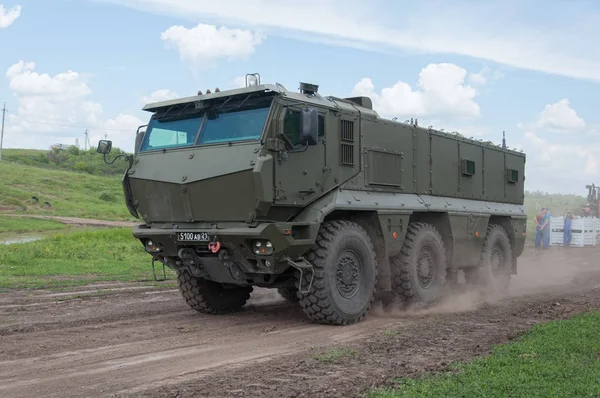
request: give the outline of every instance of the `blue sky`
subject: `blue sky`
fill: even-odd
[[[508,145],[528,153],[526,189],[585,194],[586,183],[600,183],[600,117],[597,111],[600,100],[600,52],[595,44],[600,36],[600,3],[592,1],[425,1],[375,0],[367,4],[354,0],[253,1],[129,0],[0,0],[0,67],[3,71],[0,101],[6,101],[9,110],[4,141],[5,147],[45,148],[56,142],[83,144],[83,133],[87,128],[93,143],[106,134],[119,146],[131,151],[136,126],[145,123],[149,115],[140,110],[145,102],[195,94],[197,90],[234,88],[245,73],[260,72],[263,82],[278,82],[295,91],[300,80],[319,84],[321,93],[342,96],[357,94],[372,96],[377,110],[383,117],[416,118],[424,124],[498,143],[506,130]]]

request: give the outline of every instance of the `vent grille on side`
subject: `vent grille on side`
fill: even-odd
[[[367,164],[366,171],[367,183],[371,185],[375,185],[401,187],[402,183],[402,155],[378,150],[369,150],[367,153]]]
[[[347,166],[354,166],[354,122],[347,120],[341,120],[341,164]]]

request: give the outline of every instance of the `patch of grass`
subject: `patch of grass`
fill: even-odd
[[[317,354],[314,358],[319,361],[325,363],[333,363],[345,358],[350,358],[355,356],[359,353],[355,350],[344,348],[339,349],[331,349],[326,351],[322,353]]]
[[[67,226],[62,223],[52,220],[36,219],[21,217],[4,217],[0,216],[0,232],[28,232],[47,231],[65,229]]]
[[[53,236],[33,242],[0,246],[0,288],[51,288],[82,285],[100,281],[120,281],[125,282],[154,281],[151,264],[151,256],[146,253],[140,243],[133,237],[129,228],[112,229],[54,234]],[[157,264],[157,277],[162,277],[162,266]],[[173,270],[167,269],[167,278],[172,279],[174,274]]]
[[[398,387],[394,389],[370,391],[366,396],[374,398],[419,397],[505,397],[510,396],[531,397],[600,396],[600,331],[600,311],[576,316],[569,320],[557,321],[535,326],[531,331],[525,334],[516,342],[496,347],[491,356],[454,366],[460,372],[453,374],[443,374],[425,377],[421,379],[403,379],[398,381]]]
[[[90,218],[106,220],[135,220],[129,213],[124,202],[120,176],[97,176],[65,171],[49,170],[2,161],[0,165],[0,193],[0,211],[22,214],[36,214]],[[51,206],[43,204],[47,201]]]

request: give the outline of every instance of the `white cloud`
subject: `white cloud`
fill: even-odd
[[[499,79],[504,76],[501,71],[494,69],[493,71],[490,67],[486,66],[481,69],[481,71],[477,73],[470,74],[469,79],[472,84],[478,86],[482,86],[490,82],[490,81],[494,81]]]
[[[518,123],[517,126],[521,130],[541,133],[578,134],[583,134],[587,136],[597,135],[596,128],[587,124],[584,119],[579,116],[576,111],[572,108],[568,99],[562,99],[554,103],[547,104],[539,114],[534,122],[530,123]]]
[[[568,99],[563,99],[553,104],[549,104],[544,107],[543,111],[539,114],[538,119],[534,124],[532,128],[539,129],[543,129],[555,132],[576,132],[586,128],[586,123],[582,118],[578,116],[575,110],[571,107]]]
[[[263,42],[264,38],[262,34],[240,29],[230,29],[226,27],[217,28],[216,26],[203,24],[199,24],[189,29],[179,25],[170,27],[161,34],[162,40],[166,42],[168,46],[176,48],[180,55],[181,61],[192,61],[195,67],[204,66],[212,66],[217,59],[223,58],[227,58],[231,60],[239,59],[243,59],[254,53],[255,47],[259,45]]]
[[[518,127],[524,131],[521,142],[517,146],[527,154],[526,172],[527,176],[526,188],[530,190],[538,190],[550,192],[574,193],[583,194],[585,185],[597,181],[600,176],[600,143],[594,135],[594,128],[589,126],[585,122],[570,105],[566,98],[555,103],[546,105],[534,122],[528,125],[519,124]],[[554,135],[549,133],[559,133]]]
[[[531,131],[526,131],[521,146],[527,156],[526,173],[527,177],[526,186],[527,190],[538,190],[550,192],[566,192],[583,194],[585,185],[596,181],[600,176],[600,146],[594,145],[577,144],[568,142],[550,141]]]
[[[380,93],[376,92],[374,84],[370,78],[363,78],[353,88],[352,95],[361,95],[370,97],[373,101],[374,109],[384,117],[419,117],[426,116],[437,117],[441,116],[467,118],[478,117],[480,111],[479,106],[474,100],[477,94],[475,89],[465,84],[466,70],[456,65],[447,63],[430,64],[421,70],[419,76],[418,87],[415,91],[408,83],[399,81],[390,87],[383,88]]]
[[[180,96],[177,93],[168,89],[161,89],[153,92],[148,96],[142,96],[141,101],[142,105],[150,104],[151,103],[165,101],[177,98]]]
[[[13,24],[15,20],[19,18],[21,14],[21,6],[18,5],[9,9],[5,9],[3,4],[0,4],[0,28],[6,28]]]
[[[250,27],[263,27],[271,30],[270,34],[289,35],[310,40],[321,39],[326,42],[378,51],[393,49],[405,49],[420,53],[457,54],[496,62],[514,67],[546,72],[576,78],[600,81],[600,52],[594,50],[600,35],[599,12],[583,4],[538,2],[539,6],[545,8],[545,18],[539,18],[533,7],[512,2],[507,8],[501,0],[477,3],[461,1],[406,2],[387,0],[378,0],[369,4],[355,0],[305,0],[300,7],[297,3],[272,0],[258,0],[251,2],[240,0],[222,0],[217,2],[189,0],[102,0],[159,14],[177,16],[192,20],[209,18]],[[404,13],[401,25],[394,16],[408,8],[410,12]]]
[[[470,76],[470,80],[473,85],[482,85],[486,84],[487,80],[487,77],[482,73],[476,73],[478,74],[473,74]]]
[[[118,142],[127,150],[132,149],[136,129],[142,122],[135,116],[121,114],[114,119],[106,119],[102,105],[91,99],[92,91],[84,77],[80,73],[69,71],[52,75],[35,72],[35,63],[20,61],[7,69],[6,76],[11,90],[18,104],[15,108],[8,106],[10,110],[7,119],[5,135],[6,147],[35,148],[46,148],[55,143],[74,144],[77,138],[83,148],[84,132],[87,128],[91,140],[94,134],[99,136],[107,134],[111,137],[118,137]],[[92,139],[92,145],[96,144]]]
[[[18,101],[19,105],[16,113],[11,113],[8,119],[13,123],[12,127],[13,131],[19,133],[30,132],[47,133],[59,130],[63,131],[71,126],[80,125],[85,125],[96,122],[102,114],[102,106],[88,99],[92,92],[87,83],[79,73],[70,71],[51,76],[45,73],[40,74],[34,71],[36,63],[20,61],[7,69],[6,76],[9,81],[9,87]]]

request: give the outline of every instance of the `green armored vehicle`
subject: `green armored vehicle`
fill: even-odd
[[[467,281],[489,289],[506,288],[511,276],[517,272],[517,259],[525,249],[526,213],[523,206],[525,155],[506,148],[419,126],[417,121],[383,120],[372,108],[372,101],[367,97],[341,98],[320,96],[317,85],[301,83],[299,92],[289,91],[280,84],[261,84],[259,74],[248,75],[245,88],[209,93],[146,105],[143,109],[153,113],[148,125],[138,128],[134,155],[128,155],[129,165],[123,179],[126,207],[144,222],[132,229],[153,259],[177,271],[181,294],[194,310],[213,314],[230,312],[244,306],[254,287],[276,288],[287,300],[297,302],[311,320],[319,323],[345,325],[358,322],[367,314],[376,298],[396,298],[409,305],[429,305],[440,300],[447,284],[456,284],[458,270],[463,270]],[[110,153],[111,141],[100,141],[97,152]]]

